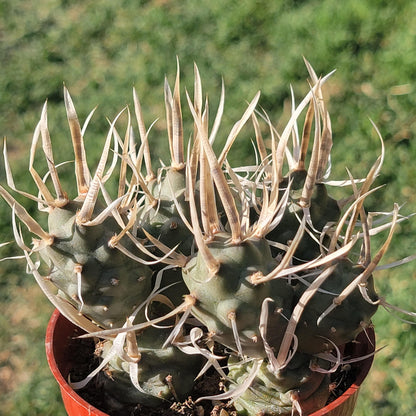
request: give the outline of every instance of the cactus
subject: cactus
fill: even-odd
[[[193,130],[185,152],[178,65],[174,91],[165,80],[166,129],[171,157],[171,164],[152,170],[150,130],[144,124],[140,100],[133,89],[134,109],[141,143],[136,145],[129,111],[124,141],[117,132],[120,113],[111,124],[95,174],[90,174],[84,147],[83,134],[68,89],[63,90],[75,156],[76,195],[72,200],[62,188],[48,130],[46,103],[34,135],[30,153],[29,171],[39,190],[37,197],[16,189],[4,148],[7,183],[11,191],[0,186],[0,194],[12,208],[13,232],[32,273],[49,299],[69,319],[92,336],[105,338],[99,367],[84,380],[72,384],[78,390],[98,374],[105,393],[117,407],[138,402],[155,408],[167,401],[186,399],[192,393],[195,381],[211,367],[223,378],[224,393],[201,395],[193,400],[232,400],[239,414],[305,415],[325,405],[330,391],[329,375],[342,361],[335,359],[343,344],[353,341],[361,331],[366,331],[379,305],[387,305],[375,292],[373,273],[390,243],[396,222],[402,221],[397,205],[382,227],[373,230],[364,203],[379,172],[384,156],[384,149],[364,180],[346,179],[352,192],[342,201],[335,200],[329,189],[338,182],[328,181],[332,140],[331,122],[321,89],[332,73],[319,79],[307,61],[311,90],[293,111],[285,128],[279,135],[267,116],[257,111],[258,92],[227,136],[223,150],[218,156],[211,146],[219,132],[224,103],[224,91],[210,132],[208,101],[203,104],[200,74],[195,66],[194,99],[186,94],[187,106],[192,114]],[[256,145],[256,166],[230,167],[227,157],[241,130],[252,124]],[[15,192],[34,200],[49,218],[47,232],[11,194]],[[43,179],[34,166],[35,151],[40,137],[49,172]],[[371,236],[380,229],[390,229],[385,242],[373,257],[370,251]],[[17,218],[36,236],[32,249],[26,245]],[[117,195],[112,197],[104,185],[114,177],[118,163]],[[303,130],[299,136],[297,124],[305,111]],[[114,158],[106,172],[107,160],[111,150]]]

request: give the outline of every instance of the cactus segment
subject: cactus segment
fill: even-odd
[[[308,215],[307,230],[303,235],[302,239],[297,247],[292,260],[297,264],[315,259],[328,251],[330,239],[330,230],[339,220],[341,211],[336,200],[332,198],[328,195],[327,187],[322,183],[318,183],[314,185],[309,204],[308,211],[305,212]],[[302,192],[307,175],[306,170],[298,170],[289,174],[280,184],[281,189],[285,189],[290,186],[289,199],[286,206],[286,210],[281,220],[274,229],[265,237],[274,242],[287,245],[293,240],[300,225],[301,220],[305,214],[301,204]],[[280,251],[274,250],[275,256]]]
[[[110,239],[119,231],[119,226],[113,218],[108,218],[101,224],[93,226],[85,226],[76,224],[76,215],[83,203],[72,201],[62,208],[54,208],[48,217],[49,231],[54,237],[53,244],[40,249],[40,254],[50,270],[48,278],[65,295],[65,299],[76,305],[78,310],[105,328],[117,327],[123,325],[127,316],[131,314],[137,306],[144,302],[151,292],[151,280],[152,272],[150,268],[127,257],[118,250],[109,246]]]
[[[107,372],[101,372],[99,381],[106,396],[119,403],[134,405],[138,403],[145,406],[154,407],[160,405],[162,401],[183,400],[187,398],[194,385],[194,380],[201,366],[201,355],[188,355],[173,346],[163,347],[168,331],[155,328],[149,328],[137,336],[138,349],[140,356],[138,363],[138,373],[137,378],[141,390],[137,389],[130,381],[130,371],[129,362],[119,357],[113,358],[108,364]],[[112,345],[111,341],[106,341],[101,352],[101,356],[104,360]]]
[[[365,284],[365,288],[369,297],[373,303],[369,303],[362,295],[358,287],[342,303],[318,323],[321,314],[332,304],[334,299],[365,269],[361,266],[355,265],[350,261],[346,259],[338,262],[335,269],[305,306],[296,330],[296,335],[299,341],[298,351],[314,354],[325,350],[332,349],[332,344],[341,345],[353,340],[364,329],[371,325],[371,318],[376,311],[378,297],[375,291],[373,279],[371,275]],[[306,277],[304,283],[299,282],[295,288],[295,298],[299,300],[311,278]]]
[[[177,246],[177,251],[186,255],[190,254],[193,241],[193,236],[188,226],[183,220],[189,218],[189,203],[185,200],[186,184],[185,172],[171,169],[167,169],[164,175],[159,182],[153,181],[149,187],[149,190],[157,202],[156,205],[149,201],[139,209],[138,216],[138,221],[141,227],[168,247],[173,248]]]
[[[197,252],[183,269],[183,279],[190,292],[197,300],[192,312],[208,329],[216,340],[237,351],[236,337],[233,331],[233,319],[237,328],[238,334],[238,339],[241,344],[242,352],[247,355],[264,356],[264,350],[258,328],[260,320],[261,306],[264,299],[268,297],[273,298],[275,310],[280,310],[280,314],[274,313],[269,323],[269,333],[273,335],[269,342],[273,345],[279,345],[285,320],[282,316],[287,316],[291,310],[293,291],[291,286],[287,284],[286,280],[278,280],[255,286],[250,281],[250,277],[254,274],[266,274],[275,267],[275,262],[271,255],[270,249],[265,239],[246,241],[238,245],[234,245],[230,242],[231,235],[218,233],[208,245],[208,249],[219,265],[219,271],[212,276],[203,258]]]
[[[273,373],[268,369],[267,362],[263,362],[254,380],[249,389],[235,399],[235,407],[240,415],[252,415],[263,414],[273,416],[290,415],[292,412],[294,399],[298,402],[304,414],[309,414],[323,407],[328,399],[330,393],[328,388],[329,380],[328,374],[318,373],[310,369],[312,361],[317,360],[308,355],[298,353],[293,358],[288,366],[277,373]],[[242,364],[234,358],[229,358],[229,371],[228,377],[230,381],[227,385],[227,389],[233,390],[235,386],[242,384],[253,366],[252,362]],[[321,360],[320,364],[328,366]]]

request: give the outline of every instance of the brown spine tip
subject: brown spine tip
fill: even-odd
[[[71,97],[66,87],[64,87],[64,98],[68,121],[71,133],[72,142],[75,156],[75,173],[76,175],[78,194],[84,194],[88,191],[89,185],[90,174],[87,163],[83,138],[77,114]]]

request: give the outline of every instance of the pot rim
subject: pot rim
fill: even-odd
[[[70,385],[68,381],[63,376],[57,362],[56,362],[54,349],[55,345],[54,335],[57,324],[60,319],[66,319],[59,311],[58,309],[55,309],[51,317],[47,327],[45,339],[45,345],[47,360],[51,371],[58,383],[63,397],[64,403],[66,406],[66,401],[63,396],[66,395],[70,401],[75,402],[88,413],[84,414],[99,416],[109,416],[108,414],[101,411],[93,406],[76,393]]]

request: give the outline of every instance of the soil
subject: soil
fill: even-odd
[[[210,401],[195,403],[192,397],[198,397],[217,394],[221,393],[222,380],[215,371],[208,371],[195,386],[189,398],[183,402],[166,403],[157,408],[150,408],[140,405],[123,407],[104,399],[99,387],[100,382],[98,376],[83,389],[76,391],[79,395],[98,409],[112,416],[231,416],[238,416],[235,408],[226,402],[218,402],[214,404]],[[69,354],[73,363],[73,369],[71,373],[71,381],[77,381],[83,379],[98,365],[99,360],[95,353],[95,345],[93,339],[74,339],[69,349]],[[331,375],[331,394],[328,403],[343,394],[353,382],[359,369],[359,364],[345,365]],[[103,371],[100,377],[107,377]]]

